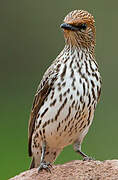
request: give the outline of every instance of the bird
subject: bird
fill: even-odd
[[[52,63],[49,68],[45,72],[36,92],[33,103],[30,116],[28,127],[28,147],[29,155],[32,159],[30,169],[34,168],[38,168],[38,172],[44,169],[51,172],[51,167],[62,150],[68,145],[73,144],[73,150],[83,157],[83,160],[90,160],[91,158],[84,153],[81,149],[81,145],[85,136],[88,132],[89,128],[92,123],[96,106],[99,101],[101,92],[101,76],[99,70],[98,65],[95,59],[96,32],[95,21],[93,16],[88,12],[84,10],[74,10],[65,17],[64,22],[60,26],[64,34],[65,44],[64,48]]]

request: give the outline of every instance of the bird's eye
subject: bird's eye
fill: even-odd
[[[84,24],[80,24],[77,26],[75,27],[78,27],[79,30],[86,30],[87,26],[87,24],[83,23]]]
[[[80,25],[80,29],[86,30],[87,26],[85,23]]]

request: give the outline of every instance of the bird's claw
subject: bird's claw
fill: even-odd
[[[83,158],[83,161],[89,161],[94,160],[94,158],[86,156],[86,157]]]
[[[47,162],[41,162],[41,163],[38,169],[38,174],[41,170],[45,169],[46,171],[51,173],[50,167],[52,167],[52,166],[49,162],[45,163]]]

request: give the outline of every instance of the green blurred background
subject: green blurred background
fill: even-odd
[[[87,1],[77,0],[60,1],[52,0],[48,1],[38,0],[22,0],[18,1],[14,0],[0,1],[0,15],[1,19],[0,22],[0,139],[0,164],[1,169],[0,176],[0,180],[7,179],[23,171],[28,169],[30,161],[27,151],[27,129],[29,116],[34,94],[45,70],[60,52],[64,46],[64,40],[62,30],[60,29],[60,25],[63,21],[63,19],[67,13],[75,9],[83,9],[87,10],[94,15],[96,21],[97,33],[96,58],[99,65],[103,80],[101,101],[97,107],[94,120],[91,128],[83,143],[82,148],[84,152],[97,159],[101,160],[118,158],[118,88],[118,35],[118,1],[109,1],[105,0],[99,1],[91,0]],[[73,151],[72,146],[65,148],[58,158],[56,163],[62,163],[76,159],[80,159],[80,156]]]

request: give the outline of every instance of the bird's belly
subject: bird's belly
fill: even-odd
[[[83,90],[79,88],[81,87],[82,88],[79,83],[76,83],[76,87],[74,90],[71,86],[70,88],[68,82],[68,86],[63,88],[62,87],[59,91],[59,87],[56,88],[52,99],[51,100],[52,92],[49,96],[44,106],[41,107],[40,112],[42,112],[39,117],[37,123],[37,127],[40,121],[41,121],[39,129],[40,135],[45,139],[48,144],[48,146],[56,148],[62,148],[72,143],[79,138],[81,139],[81,136],[83,136],[83,133],[88,131],[88,127],[89,127],[92,121],[94,112],[94,105],[91,104],[87,95],[83,96]],[[89,102],[89,107],[88,105]]]
[[[62,148],[70,144],[71,144],[79,138],[81,142],[81,137],[82,139],[84,135],[85,136],[88,131],[88,129],[91,123],[93,118],[94,110],[92,109],[91,117],[89,117],[89,112],[90,111],[86,110],[82,112],[77,111],[72,108],[72,112],[69,116],[69,110],[68,111],[68,115],[67,113],[65,117],[65,113],[66,109],[70,109],[69,108],[69,106],[65,106],[64,110],[57,119],[57,121],[55,121],[46,126],[45,131],[45,135],[46,141],[50,147],[55,147],[53,148],[59,147],[57,148]],[[87,132],[84,134],[82,133]]]

